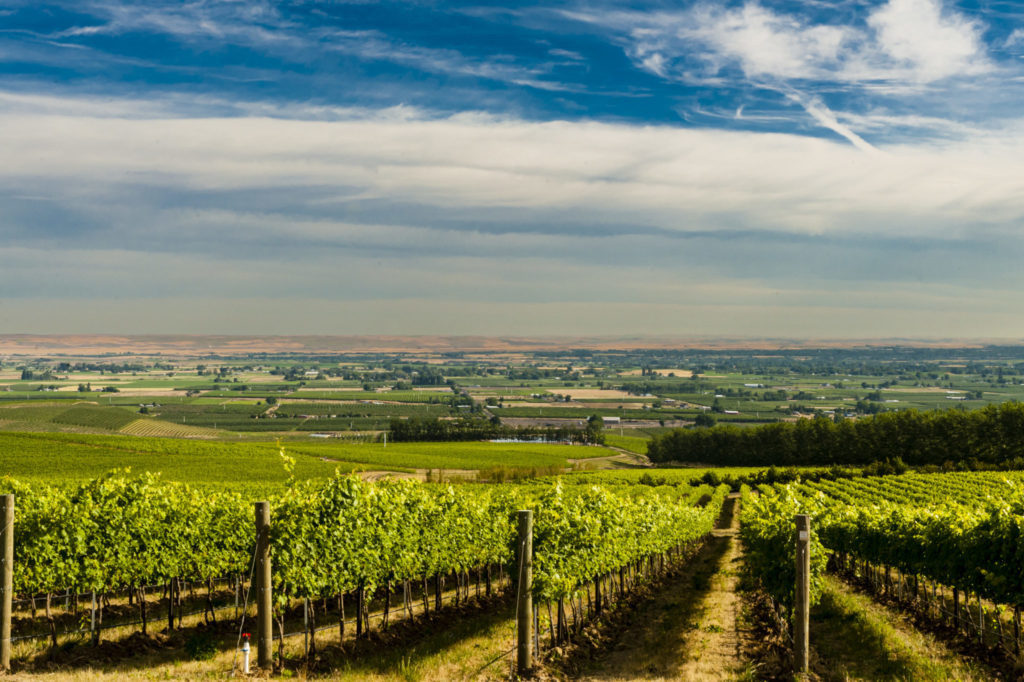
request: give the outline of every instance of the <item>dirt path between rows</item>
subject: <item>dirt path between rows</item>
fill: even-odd
[[[635,624],[622,634],[614,651],[594,664],[592,670],[583,675],[582,679],[606,682],[625,680],[732,680],[742,677],[747,666],[741,654],[745,639],[752,636],[742,622],[740,597],[737,592],[742,551],[737,535],[739,503],[738,496],[731,496],[726,503],[726,513],[706,547],[695,557],[691,569],[638,610]]]

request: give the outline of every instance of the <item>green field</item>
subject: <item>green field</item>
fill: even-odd
[[[594,446],[546,444],[467,442],[457,443],[397,443],[385,445],[378,443],[358,444],[312,443],[304,442],[289,446],[289,451],[383,468],[404,467],[427,469],[482,469],[494,467],[516,467],[539,468],[566,465],[566,460],[600,457],[612,454],[606,449]]]
[[[88,431],[117,431],[139,417],[136,411],[120,407],[110,406],[101,406],[90,402],[78,401],[67,401],[60,403],[37,404],[25,403],[0,407],[0,420],[11,423],[14,427],[24,430],[74,430],[76,426]]]
[[[626,435],[619,435],[613,432],[609,432],[604,435],[605,441],[605,445],[618,448],[639,454],[647,455],[647,446],[650,441],[650,438],[640,436]]]
[[[197,483],[264,483],[283,482],[289,478],[275,442],[196,441],[173,438],[152,438],[79,434],[19,433],[0,433],[0,473],[30,480],[86,480],[115,468],[130,467],[135,471],[159,472],[169,480]],[[608,450],[597,447],[539,444],[466,442],[460,443],[406,443],[388,444],[302,441],[282,443],[286,453],[295,459],[295,477],[305,479],[332,476],[335,471],[439,469],[485,469],[494,467],[525,468],[566,467],[567,460],[606,455]]]

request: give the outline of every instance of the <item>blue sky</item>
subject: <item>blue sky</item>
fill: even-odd
[[[581,334],[718,334],[785,337],[1023,337],[1024,222],[1024,2],[867,1],[639,3],[247,2],[86,2],[0,2],[0,332],[67,332]]]

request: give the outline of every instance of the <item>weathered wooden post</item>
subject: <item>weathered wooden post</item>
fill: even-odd
[[[257,663],[260,668],[267,669],[272,668],[272,648],[273,644],[272,623],[272,579],[269,538],[270,526],[270,507],[267,501],[255,502],[256,546],[257,624],[257,646],[258,650]]]
[[[795,515],[796,531],[796,585],[794,609],[793,637],[794,647],[794,662],[795,672],[799,674],[808,673],[809,648],[810,573],[810,516],[802,514]]]
[[[518,530],[517,547],[519,563],[517,614],[517,670],[519,675],[527,675],[533,666],[533,636],[532,569],[533,553],[532,549],[533,529],[533,510],[519,510],[518,515]]]
[[[958,633],[960,630],[960,607],[959,590],[957,587],[953,587],[952,595],[953,597],[953,618],[954,628]]]
[[[91,593],[90,620],[90,635],[93,646],[97,646],[99,643],[96,626],[97,603],[96,593],[94,589]]]
[[[14,547],[15,496],[13,494],[0,495],[0,669],[6,672],[10,672],[11,646],[11,636]]]

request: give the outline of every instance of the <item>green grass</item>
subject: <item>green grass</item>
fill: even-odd
[[[24,404],[0,407],[0,420],[10,420],[21,423],[53,424],[67,426],[78,426],[98,430],[117,431],[139,416],[132,410],[118,407],[102,406],[86,403],[77,404],[58,404],[38,405]]]
[[[17,479],[63,482],[81,481],[96,477],[112,469],[130,467],[135,472],[160,472],[166,480],[194,483],[242,484],[255,483],[281,483],[288,479],[282,460],[273,444],[233,444],[200,442],[172,439],[66,434],[30,434],[0,433],[0,471]],[[348,471],[361,468],[355,465],[323,461],[312,456],[296,456],[295,476],[302,479],[330,477],[337,469]]]
[[[66,410],[51,419],[57,423],[90,427],[115,431],[125,426],[139,417],[137,413],[124,408],[112,407],[106,408],[91,406],[77,406]]]
[[[604,436],[606,445],[619,448],[643,455],[647,455],[647,447],[651,439],[647,437],[619,435],[606,431]]]
[[[18,404],[16,405],[0,407],[0,419],[33,422],[50,422],[55,417],[68,410],[72,406],[68,404],[52,404],[42,405]]]
[[[271,419],[267,414],[268,406],[264,404],[221,403],[163,405],[150,411],[155,416],[166,421],[242,432],[261,431],[265,432],[310,431],[378,430],[387,428],[392,418],[405,417],[444,417],[453,414],[448,406],[422,403],[377,405],[360,403],[327,402],[319,403],[281,401]]]
[[[196,483],[276,483],[286,481],[287,475],[274,442],[197,441],[181,439],[53,433],[4,433],[0,434],[0,472],[19,478],[34,480],[86,480],[115,468],[130,467],[135,471],[159,472],[169,480]],[[302,479],[329,477],[337,470],[482,469],[496,467],[519,467],[523,468],[566,467],[566,459],[602,456],[609,451],[597,447],[539,444],[465,442],[461,443],[394,443],[390,444],[305,441],[289,441],[283,444],[287,454],[295,458],[295,476]]]
[[[555,466],[566,466],[566,460],[604,456],[608,454],[606,448],[548,444],[467,442],[451,443],[393,443],[386,446],[380,443],[350,444],[325,442],[294,444],[288,449],[315,456],[382,467],[408,467],[428,469],[479,469],[495,467],[513,467],[536,468]]]
[[[991,672],[958,656],[933,637],[916,629],[897,614],[873,603],[868,597],[852,592],[833,577],[826,577],[825,586],[820,603],[812,609],[810,628],[813,653],[811,666],[820,679],[830,681],[861,680],[886,681],[945,682],[950,679],[965,682],[994,679]]]

